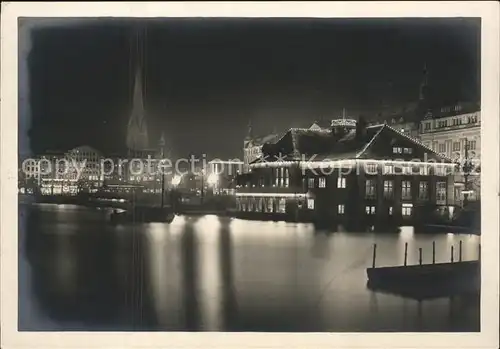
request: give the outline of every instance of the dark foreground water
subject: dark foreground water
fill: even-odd
[[[477,259],[479,237],[464,235],[416,235],[408,228],[399,233],[380,234],[315,231],[312,225],[277,222],[255,222],[209,216],[197,217],[177,217],[172,224],[145,224],[133,226],[112,226],[105,223],[104,212],[71,206],[40,205],[19,207],[19,330],[196,331],[479,331],[479,305],[477,299],[460,298],[431,300],[422,302],[393,295],[374,293],[366,288],[366,268],[371,265],[373,243],[377,243],[377,266],[402,264],[405,241],[409,244],[409,265],[418,262],[418,248],[423,247],[424,264],[431,261],[432,241],[436,241],[437,262],[450,260],[450,247],[454,244],[457,261],[459,240],[463,240],[463,260]]]

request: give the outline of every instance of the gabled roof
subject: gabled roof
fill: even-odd
[[[281,138],[275,143],[263,149],[263,156],[266,162],[271,162],[280,159],[286,161],[295,161],[303,159],[304,156],[312,161],[346,159],[366,159],[383,157],[384,149],[387,151],[387,144],[391,144],[395,142],[399,144],[413,144],[417,150],[412,154],[416,157],[427,154],[428,159],[443,160],[447,162],[452,162],[449,158],[442,156],[418,141],[398,131],[392,127],[386,124],[378,124],[380,125],[368,126],[362,136],[356,138],[356,129],[350,130],[343,135],[337,136],[330,132],[307,129],[291,129]],[[264,159],[256,159],[254,163],[262,162]]]
[[[428,147],[423,144],[416,139],[412,138],[387,124],[383,124],[379,132],[366,144],[366,146],[356,156],[356,158],[361,158],[368,157],[370,148],[373,147],[376,142],[381,140],[382,136],[388,136],[395,135],[408,142],[413,144],[420,148],[433,157],[438,158],[441,160],[444,160],[448,162],[452,162],[452,159],[449,158],[440,154]]]

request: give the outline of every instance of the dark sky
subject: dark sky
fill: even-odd
[[[343,107],[353,116],[370,113],[385,104],[398,105],[416,101],[425,61],[429,71],[430,86],[445,104],[460,100],[473,101],[479,99],[480,21],[473,19],[155,19],[148,20],[102,19],[51,26],[50,20],[45,20],[42,26],[35,25],[34,19],[22,19],[19,29],[33,28],[28,63],[29,104],[31,116],[30,137],[31,147],[36,153],[48,149],[66,149],[86,143],[106,152],[124,147],[126,126],[131,102],[132,78],[131,40],[138,24],[146,28],[146,104],[151,143],[155,143],[162,129],[177,156],[184,156],[190,153],[206,153],[208,157],[241,157],[242,143],[250,118],[256,133],[264,133],[296,126],[304,126],[320,118],[330,119],[339,116]],[[28,124],[28,116],[19,115]],[[20,63],[20,75],[24,66]]]

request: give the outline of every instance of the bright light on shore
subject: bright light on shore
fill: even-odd
[[[182,177],[183,176],[175,175],[172,179],[171,183],[172,183],[173,186],[178,186],[180,184]]]
[[[213,173],[209,175],[207,179],[207,183],[210,185],[216,185],[218,181],[218,175],[214,173]]]

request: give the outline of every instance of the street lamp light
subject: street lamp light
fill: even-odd
[[[183,176],[175,175],[172,179],[171,181],[172,185],[176,187],[177,186],[180,184],[182,177]]]
[[[215,186],[217,184],[219,179],[217,174],[213,173],[212,173],[208,176],[207,181],[208,185],[213,186]]]

